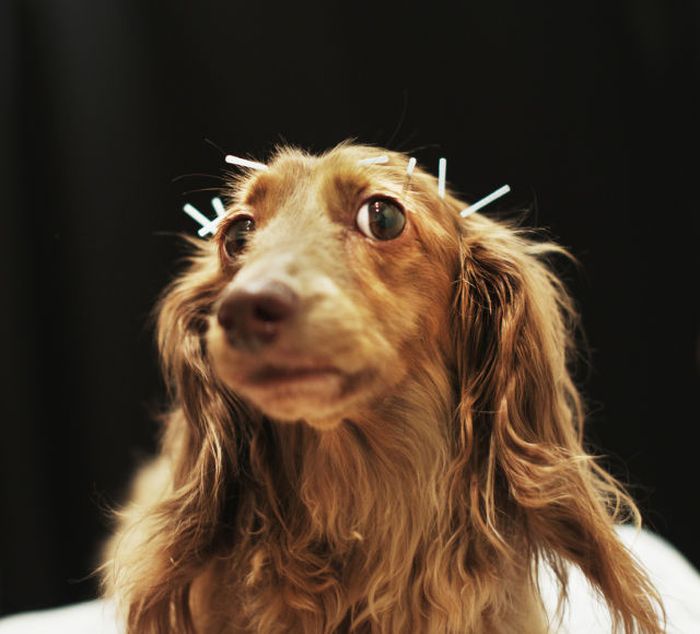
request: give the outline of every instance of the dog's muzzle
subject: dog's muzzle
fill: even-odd
[[[242,289],[232,289],[223,299],[218,309],[217,320],[224,331],[230,344],[234,347],[251,350],[255,350],[273,343],[282,334],[298,311],[299,299],[296,293],[287,285],[281,282],[272,281],[253,291]]]

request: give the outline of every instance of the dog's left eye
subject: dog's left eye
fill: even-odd
[[[379,240],[389,240],[398,237],[403,230],[406,222],[404,211],[399,205],[389,200],[381,198],[371,198],[362,205],[358,211],[356,219],[357,225],[361,232],[368,237]]]
[[[225,252],[230,258],[234,258],[245,246],[252,232],[255,228],[255,223],[252,217],[246,216],[234,220],[225,230],[223,238],[223,248]]]

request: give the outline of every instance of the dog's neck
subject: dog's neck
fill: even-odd
[[[292,533],[303,532],[340,553],[360,542],[370,541],[378,547],[387,547],[395,535],[412,535],[414,539],[428,538],[427,532],[441,510],[438,501],[445,498],[440,492],[449,459],[448,423],[454,409],[453,397],[449,374],[445,367],[435,363],[415,369],[392,391],[392,395],[342,420],[334,429],[320,431],[302,422],[294,425],[273,424],[277,457],[280,463],[279,487],[296,496],[294,500],[286,500],[288,528]],[[416,544],[405,544],[404,548],[415,549]]]
[[[265,601],[275,601],[283,586],[286,599],[303,606],[318,601],[329,602],[340,615],[354,606],[364,614],[373,609],[382,614],[385,631],[407,631],[407,623],[422,624],[423,615],[408,616],[409,596],[428,595],[441,606],[421,631],[448,631],[447,622],[469,626],[464,631],[482,631],[482,616],[493,596],[475,592],[468,603],[463,600],[466,570],[453,575],[449,562],[465,562],[468,548],[465,534],[456,540],[448,502],[452,460],[449,432],[455,409],[454,391],[447,368],[429,364],[408,376],[387,398],[330,430],[319,431],[306,424],[272,424],[271,451],[265,451],[269,461],[256,467],[265,472],[268,485],[249,496],[247,535],[252,536],[239,550],[248,590],[258,587]],[[320,626],[309,612],[309,632]],[[514,602],[509,590],[503,592],[509,604]],[[515,610],[522,616],[526,610],[519,603]],[[490,626],[488,631],[511,632]],[[317,588],[310,596],[310,587]]]

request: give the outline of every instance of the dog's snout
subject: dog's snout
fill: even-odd
[[[254,291],[243,289],[232,290],[224,299],[219,308],[217,316],[218,322],[225,331],[232,345],[240,347],[255,347],[273,342],[291,320],[297,309],[299,301],[295,292],[288,285],[278,282],[271,282]]]

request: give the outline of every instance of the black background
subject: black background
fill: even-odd
[[[649,524],[699,565],[696,425],[698,421],[697,149],[695,127],[700,25],[698,2],[644,0],[568,2],[372,3],[165,2],[84,0],[0,2],[1,127],[0,170],[2,176],[0,354],[1,364],[0,613],[90,598],[96,587],[88,576],[107,526],[103,507],[118,502],[134,466],[153,448],[153,415],[164,403],[148,318],[155,297],[175,271],[183,250],[174,234],[197,228],[180,210],[189,201],[211,216],[209,188],[221,185],[222,153],[202,140],[207,137],[227,152],[264,159],[274,144],[285,140],[320,151],[347,137],[412,151],[423,166],[436,170],[438,156],[448,157],[448,180],[471,201],[508,182],[515,191],[489,211],[531,209],[527,223],[545,228],[578,256],[584,267],[564,273],[578,299],[592,352],[590,371],[582,376],[591,412],[589,435],[616,474],[631,483]]]

